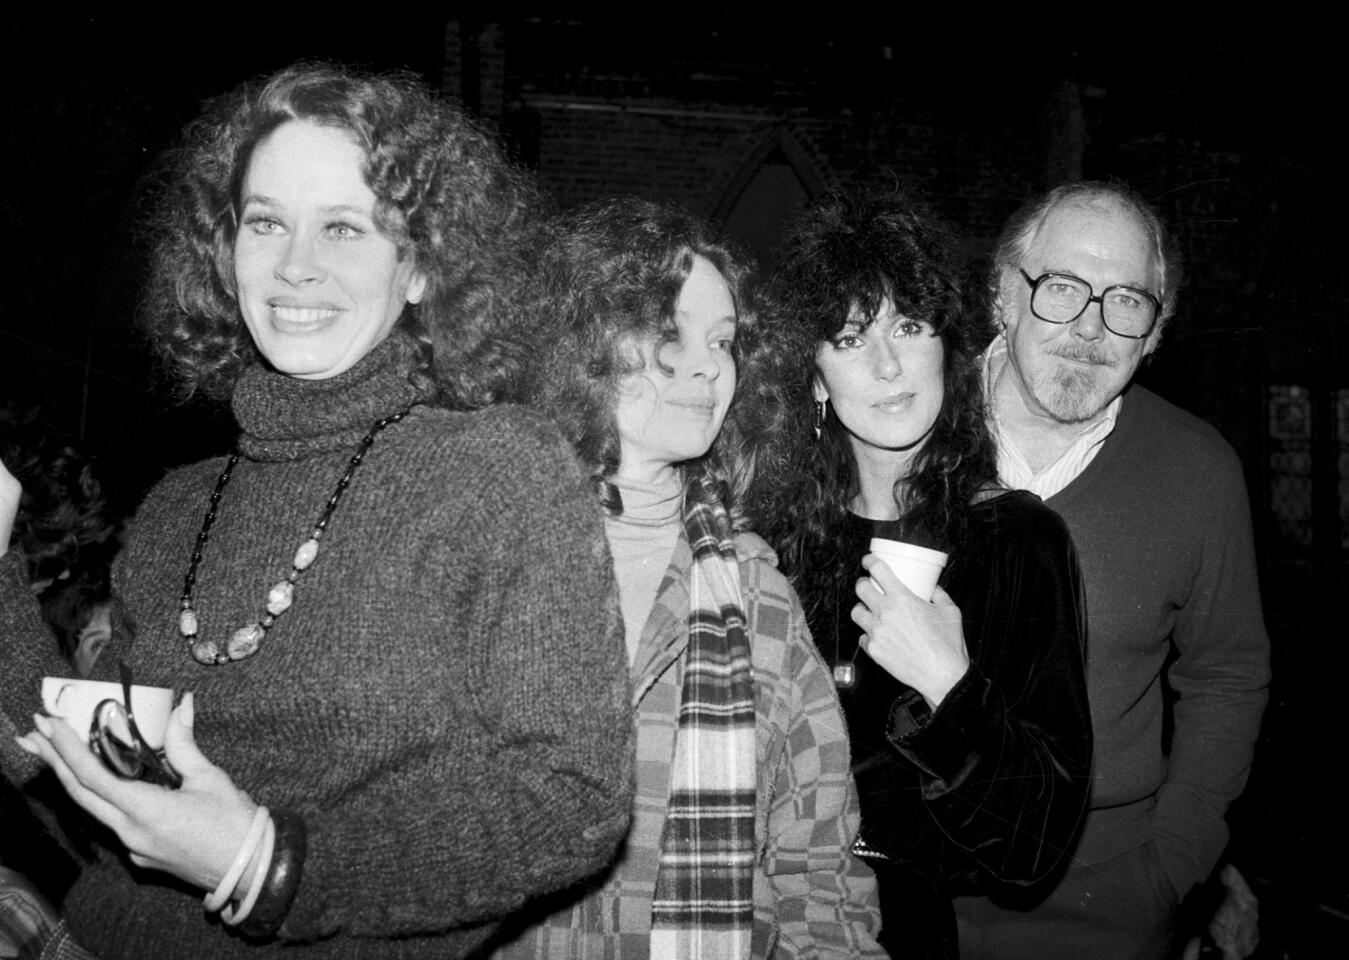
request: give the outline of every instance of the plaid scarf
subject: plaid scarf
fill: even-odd
[[[753,921],[752,889],[756,787],[755,691],[734,547],[726,509],[719,503],[700,503],[687,496],[684,521],[693,556],[689,588],[688,643],[671,774],[670,801],[663,834],[652,912],[651,960],[742,960],[749,956]]]
[[[97,957],[78,944],[70,933],[63,920],[43,946],[40,956],[40,960],[97,960]],[[26,955],[21,953],[21,957]]]

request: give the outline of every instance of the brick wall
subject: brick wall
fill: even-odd
[[[1009,216],[1024,201],[1069,173],[1122,178],[1158,204],[1177,234],[1187,267],[1181,305],[1162,348],[1142,375],[1146,383],[1216,425],[1244,456],[1255,452],[1262,428],[1262,383],[1302,376],[1316,338],[1294,318],[1287,320],[1278,282],[1296,291],[1299,282],[1276,269],[1280,236],[1296,228],[1304,212],[1307,174],[1289,170],[1276,159],[1218,148],[1161,130],[1110,140],[1109,99],[1101,90],[1067,91],[1061,86],[1048,91],[1039,109],[991,112],[973,119],[925,114],[900,102],[871,101],[861,106],[790,103],[779,109],[729,102],[571,96],[566,90],[531,90],[517,100],[517,111],[528,116],[540,182],[563,208],[617,192],[681,204],[706,217],[723,217],[769,147],[780,144],[807,190],[900,186],[950,222],[965,241],[966,254],[977,263]]]

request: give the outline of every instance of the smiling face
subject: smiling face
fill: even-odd
[[[348,370],[388,335],[406,304],[420,302],[426,282],[409,257],[401,259],[394,241],[379,230],[375,220],[376,197],[363,178],[365,154],[346,131],[292,120],[279,127],[254,148],[241,189],[239,226],[233,250],[238,304],[256,347],[277,371],[302,379],[327,379]]]
[[[892,479],[901,475],[928,436],[939,415],[944,397],[944,346],[929,323],[902,316],[887,297],[882,303],[874,322],[869,325],[855,308],[841,331],[816,346],[814,396],[817,401],[828,401],[848,435],[856,457],[864,463],[886,462]]]
[[[661,480],[678,463],[700,457],[709,450],[721,428],[736,387],[736,369],[732,351],[737,321],[735,303],[723,275],[705,257],[694,255],[693,265],[676,302],[674,320],[679,338],[671,342],[638,344],[645,369],[626,377],[619,387],[615,413],[621,446],[619,477],[647,482]]]
[[[1161,335],[1160,323],[1145,340],[1120,337],[1105,328],[1099,304],[1089,304],[1086,312],[1069,324],[1052,324],[1036,318],[1030,310],[1031,289],[1014,269],[1004,277],[1001,295],[1007,335],[1010,380],[1030,414],[1062,424],[1084,423],[1095,418],[1123,391],[1145,356],[1155,348]],[[1161,297],[1152,242],[1135,215],[1107,200],[1058,206],[1047,215],[1028,250],[1022,269],[1033,278],[1048,272],[1071,275],[1089,283],[1096,292],[1117,284],[1135,287]]]

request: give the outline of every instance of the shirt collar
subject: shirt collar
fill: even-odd
[[[1037,472],[1033,470],[1012,438],[1002,429],[996,410],[993,388],[1008,363],[1008,344],[1005,333],[995,338],[982,357],[984,392],[987,404],[989,428],[998,449],[998,467],[1000,480],[1009,487],[1029,490],[1046,499],[1065,487],[1082,472],[1095,456],[1101,445],[1114,429],[1123,401],[1122,394],[1114,398],[1099,417],[1085,424],[1058,458]]]

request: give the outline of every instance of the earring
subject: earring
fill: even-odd
[[[823,426],[825,421],[827,400],[820,400],[815,403],[815,412],[813,428],[814,436],[815,440],[819,440],[821,436]]]

